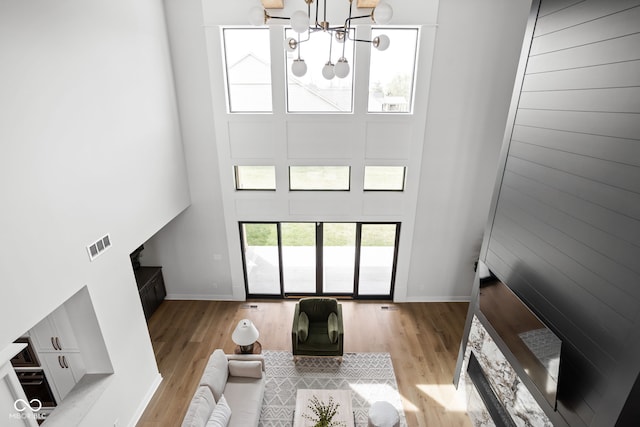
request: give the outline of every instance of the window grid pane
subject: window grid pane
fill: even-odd
[[[413,104],[413,92],[415,68],[417,52],[418,28],[372,28],[372,38],[384,34],[388,35],[391,41],[388,49],[384,51],[371,50],[370,67],[368,112],[401,113],[411,113]]]
[[[230,113],[245,112],[272,112],[272,101],[269,30],[268,28],[223,28],[223,45],[225,60],[225,69],[226,75],[228,108]]]
[[[299,44],[296,50],[292,52],[286,52],[287,82],[287,112],[314,112],[347,113],[352,112],[354,55],[354,41],[348,40],[344,43],[338,43],[335,39],[331,40],[331,33],[318,32],[311,35],[308,41],[303,41],[309,36],[305,33],[301,35]],[[331,61],[334,65],[342,55],[344,46],[344,55],[350,66],[350,73],[344,78],[335,78],[328,80],[322,76],[322,69],[329,59],[330,42],[331,44]],[[307,73],[301,77],[297,77],[290,72],[293,61],[299,57],[304,60],[307,66]],[[298,40],[298,34],[288,27],[285,31],[285,39],[292,37]],[[356,36],[353,30],[351,37]]]
[[[236,190],[276,190],[276,183],[275,166],[235,166],[235,172]]]
[[[290,184],[290,190],[307,190],[348,191],[350,188],[350,166],[289,166]]]
[[[404,191],[405,174],[406,168],[403,166],[365,166],[364,177],[364,191]]]

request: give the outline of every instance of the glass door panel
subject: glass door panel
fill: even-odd
[[[285,294],[308,293],[316,293],[316,223],[281,223],[281,234],[282,256],[284,290]]]
[[[242,226],[244,248],[245,270],[248,293],[253,294],[277,295],[281,294],[280,283],[280,277],[277,224],[273,223],[244,223]]]
[[[322,228],[323,280],[322,292],[326,294],[340,294],[344,293],[353,294],[354,288],[355,255],[356,245],[356,223],[324,223]]]
[[[359,266],[359,280],[358,295],[391,295],[391,289],[395,255],[397,226],[396,224],[361,224],[361,240]]]

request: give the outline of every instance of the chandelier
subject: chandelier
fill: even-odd
[[[383,51],[389,47],[390,41],[389,37],[383,34],[377,36],[371,40],[358,39],[354,37],[351,24],[352,20],[370,18],[373,23],[380,24],[386,24],[392,19],[393,11],[390,5],[381,0],[373,7],[368,15],[352,16],[352,6],[353,0],[347,0],[349,4],[348,16],[342,25],[332,26],[327,20],[327,0],[317,0],[315,6],[315,16],[312,15],[312,4],[315,0],[303,0],[307,5],[307,11],[299,10],[295,12],[289,17],[271,16],[264,7],[256,6],[250,10],[249,18],[250,24],[258,26],[265,25],[272,19],[289,20],[292,28],[297,34],[296,38],[292,37],[285,39],[285,49],[290,52],[297,51],[297,58],[293,60],[291,68],[292,74],[298,77],[304,76],[307,71],[307,66],[301,55],[301,47],[305,42],[309,41],[314,33],[324,32],[330,34],[328,52],[329,50],[329,59],[322,69],[322,76],[330,81],[333,77],[344,78],[350,74],[350,66],[345,56],[345,40],[370,43],[376,49]],[[342,45],[342,53],[334,65],[331,59],[333,40]]]

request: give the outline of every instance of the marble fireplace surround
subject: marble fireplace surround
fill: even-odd
[[[478,317],[474,315],[465,354],[460,380],[460,385],[464,386],[467,394],[467,411],[474,426],[478,427],[493,426],[494,423],[467,371],[470,356],[472,351],[477,360],[494,393],[513,421],[518,426],[554,427],[552,422],[538,403],[513,367],[509,362],[483,324]]]

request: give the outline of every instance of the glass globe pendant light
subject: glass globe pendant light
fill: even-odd
[[[305,75],[307,71],[307,66],[304,60],[300,56],[300,50],[299,34],[298,37],[298,41],[294,38],[288,38],[285,43],[285,46],[288,51],[293,51],[298,50],[297,58],[293,60],[292,64],[291,69],[292,74],[297,77],[301,77]]]
[[[372,19],[375,23],[380,24],[385,24],[391,21],[393,14],[393,10],[391,6],[387,3],[381,0],[373,10],[371,14]]]
[[[384,34],[381,34],[373,39],[372,42],[373,46],[377,49],[381,51],[382,51],[386,50],[389,46],[390,45],[390,41],[389,37]]]
[[[284,47],[289,53],[298,49],[297,58],[292,61],[291,71],[294,76],[301,77],[307,73],[307,65],[300,55],[300,34],[307,33],[306,39],[301,42],[307,42],[313,34],[321,32],[328,33],[330,37],[329,59],[322,68],[322,76],[329,81],[335,77],[344,78],[350,74],[350,65],[345,54],[346,39],[356,42],[367,42],[380,51],[386,50],[390,44],[389,36],[382,34],[370,40],[361,40],[350,36],[351,26],[351,21],[363,18],[370,18],[375,24],[385,24],[391,21],[393,14],[393,8],[384,0],[380,0],[368,15],[352,16],[352,10],[353,0],[349,0],[349,9],[348,16],[342,26],[331,26],[327,19],[327,0],[303,0],[307,7],[307,11],[300,10],[296,11],[289,17],[269,15],[266,9],[257,5],[249,10],[249,22],[256,26],[267,25],[271,19],[289,20],[291,27],[298,35],[297,40],[292,37],[285,40]],[[334,65],[331,60],[331,45],[334,36],[337,42],[343,45],[342,54]],[[315,19],[312,19],[311,6],[315,2]],[[323,19],[318,15],[323,8]]]
[[[341,32],[336,32],[336,40],[342,44],[342,56],[338,60],[334,68],[335,76],[339,78],[344,78],[348,75],[350,71],[350,67],[348,62],[345,56],[345,51],[346,45],[345,41],[346,37],[346,32],[347,31],[343,32],[339,31]]]

